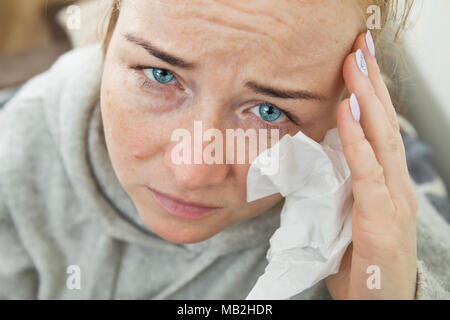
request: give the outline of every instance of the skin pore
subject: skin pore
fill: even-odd
[[[176,243],[191,243],[205,240],[234,224],[261,214],[283,200],[280,194],[246,203],[246,180],[249,164],[173,164],[170,155],[177,142],[170,141],[174,129],[183,128],[193,133],[194,120],[202,120],[203,130],[216,127],[225,134],[225,129],[262,129],[279,128],[281,137],[285,134],[295,135],[299,130],[319,143],[328,129],[336,127],[336,110],[343,93],[342,65],[362,27],[359,12],[347,1],[322,0],[318,1],[261,0],[237,1],[192,1],[166,0],[162,1],[124,0],[121,6],[121,12],[105,58],[101,92],[101,109],[108,152],[118,179],[131,198],[148,228],[163,238]],[[202,219],[188,220],[173,216],[158,205],[146,185],[158,191],[183,200],[220,208]],[[256,92],[244,84],[249,81],[268,87],[323,96],[323,99],[283,98]],[[266,121],[258,114],[258,105],[269,103],[285,113],[274,123]],[[174,60],[165,61],[149,53],[149,44],[193,65],[174,65]],[[160,83],[151,78],[152,68],[167,70],[175,77],[168,83]]]

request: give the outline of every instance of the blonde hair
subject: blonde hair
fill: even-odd
[[[403,114],[403,109],[398,97],[402,96],[402,88],[400,84],[404,79],[407,69],[405,55],[403,45],[404,36],[404,31],[408,29],[411,13],[415,0],[347,0],[352,4],[357,6],[361,14],[361,32],[367,28],[366,23],[368,16],[367,9],[372,6],[376,6],[381,14],[380,29],[370,29],[374,39],[378,63],[387,86],[391,94],[392,99],[398,113]],[[105,56],[120,13],[120,5],[122,0],[112,0],[112,5],[108,14],[109,21],[107,23],[106,31],[103,43],[103,52]]]
[[[374,5],[380,8],[381,16],[381,28],[377,29],[371,29],[375,44],[377,60],[385,82],[388,88],[395,108],[398,113],[405,117],[404,98],[404,93],[405,89],[402,85],[409,75],[406,56],[403,45],[405,32],[409,29],[412,22],[412,11],[416,2],[415,0],[358,0],[359,7],[364,20],[368,17],[367,8]]]

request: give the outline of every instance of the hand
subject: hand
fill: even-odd
[[[338,108],[337,115],[338,128],[344,151],[352,176],[352,188],[354,199],[352,211],[352,242],[344,255],[338,274],[329,276],[326,280],[329,291],[334,299],[414,299],[416,283],[416,231],[417,201],[413,185],[408,173],[404,148],[395,111],[387,88],[383,80],[375,57],[370,54],[364,33],[358,36],[353,47],[353,52],[346,58],[343,68],[343,76],[349,92],[355,94],[360,107],[360,122],[353,120],[349,99],[342,101]],[[368,289],[367,280],[371,275],[367,273],[367,268],[372,265],[378,266],[380,273],[380,289]],[[357,49],[361,49],[365,57],[368,76],[361,71],[357,63]]]

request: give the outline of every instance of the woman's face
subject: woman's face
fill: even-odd
[[[194,136],[194,120],[201,121],[203,132],[210,128],[216,128],[225,135],[225,129],[278,129],[280,138],[286,134],[295,135],[299,130],[318,142],[322,140],[327,130],[335,126],[336,120],[335,111],[344,88],[341,72],[342,64],[361,28],[360,18],[356,10],[345,1],[324,0],[320,1],[256,0],[236,1],[124,0],[117,25],[113,34],[105,61],[101,92],[101,108],[107,146],[115,172],[149,229],[167,240],[179,243],[190,243],[205,240],[233,224],[257,216],[275,205],[283,198],[278,194],[249,203],[246,202],[246,177],[252,158],[244,164],[173,163],[172,151],[179,142],[171,139],[174,129],[185,129]],[[158,195],[150,189],[187,202],[215,208],[204,209],[197,206],[183,206]],[[190,214],[190,218],[179,215]],[[203,142],[205,147],[211,142]]]

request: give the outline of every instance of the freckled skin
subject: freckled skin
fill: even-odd
[[[101,92],[101,109],[108,151],[118,179],[135,204],[148,228],[165,239],[178,243],[191,243],[205,240],[233,224],[261,214],[283,199],[279,194],[250,203],[246,203],[246,180],[249,164],[211,165],[204,164],[174,165],[169,155],[177,142],[171,141],[171,133],[178,128],[185,128],[193,134],[194,120],[203,121],[203,131],[213,127],[221,130],[224,136],[226,128],[259,129],[266,128],[267,122],[247,110],[264,102],[269,102],[301,119],[301,126],[288,121],[281,124],[280,138],[287,133],[293,135],[300,130],[318,142],[322,140],[325,132],[336,125],[336,108],[344,87],[341,72],[343,62],[361,28],[359,15],[345,2],[330,0],[307,3],[283,0],[251,1],[213,1],[200,0],[187,2],[174,0],[154,1],[124,1],[105,61]],[[206,205],[224,207],[215,214],[198,220],[184,220],[170,215],[155,202],[145,185],[190,202],[200,202]],[[253,93],[241,85],[248,79],[283,88],[307,90],[324,94],[329,98],[326,102],[277,99]],[[174,67],[150,55],[143,49],[125,40],[123,33],[133,33],[182,58],[200,64],[197,70],[185,70]],[[170,70],[180,83],[164,85],[155,83],[155,87],[141,87],[143,75],[130,68],[134,64]]]

